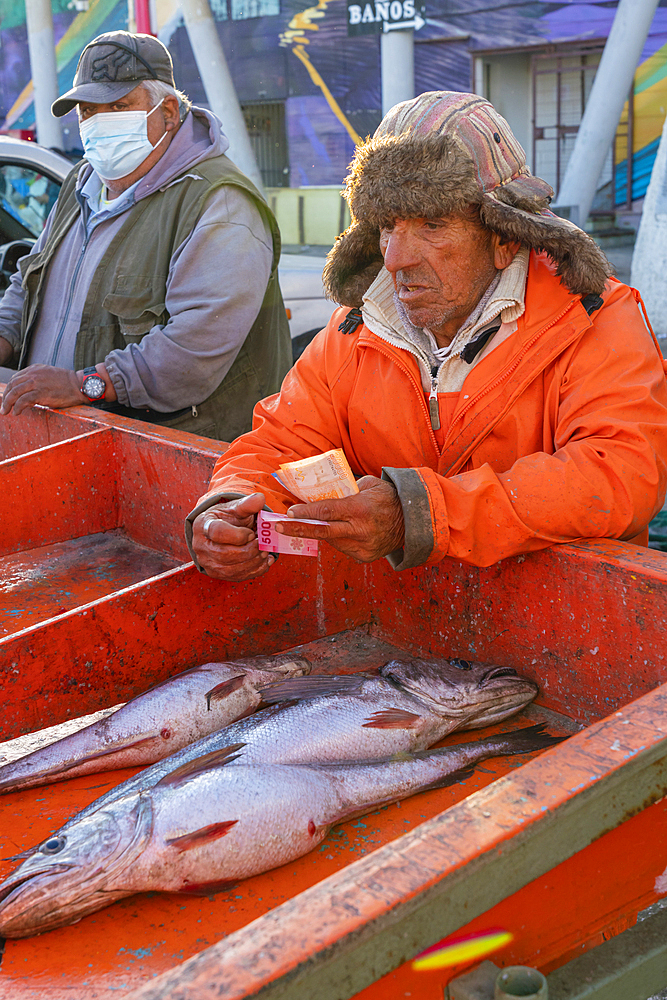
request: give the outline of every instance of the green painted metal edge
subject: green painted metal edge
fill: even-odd
[[[548,976],[549,1000],[640,1000],[644,1000],[667,988],[667,909],[662,909],[636,925],[568,963]]]

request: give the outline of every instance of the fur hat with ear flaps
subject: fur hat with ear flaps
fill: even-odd
[[[476,95],[453,92],[431,92],[394,107],[384,119],[373,137],[357,147],[345,185],[344,195],[350,206],[352,223],[330,252],[323,275],[327,296],[342,305],[361,306],[363,296],[383,265],[379,245],[380,229],[398,218],[439,218],[477,206],[483,225],[503,238],[546,253],[553,259],[564,285],[574,294],[601,293],[612,270],[605,256],[590,237],[573,224],[553,214],[548,207],[553,191],[545,181],[530,174],[525,162],[525,154],[506,122],[487,101]]]

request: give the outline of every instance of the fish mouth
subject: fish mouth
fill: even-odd
[[[72,869],[74,866],[70,864],[59,864],[50,866],[11,879],[0,886],[0,909],[5,907],[13,901],[11,897],[20,889],[23,889],[28,883],[37,879],[41,876],[53,876],[61,874]]]
[[[478,683],[478,688],[482,688],[487,686],[496,680],[509,677],[517,680],[524,684],[532,685],[532,683],[525,678],[519,676],[514,668],[506,666],[498,666],[492,668],[483,674]]]

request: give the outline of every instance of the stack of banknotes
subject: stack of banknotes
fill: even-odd
[[[275,478],[293,495],[304,502],[310,502],[348,497],[359,492],[353,475],[344,453],[340,448],[295,462],[281,464],[278,473],[274,473]],[[260,550],[310,556],[317,556],[318,544],[316,539],[290,537],[276,532],[276,523],[286,520],[285,515],[262,511],[258,514],[257,529]],[[327,522],[305,519],[289,519],[306,524],[322,524]]]

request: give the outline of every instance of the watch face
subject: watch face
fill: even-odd
[[[98,375],[90,375],[83,380],[81,390],[89,399],[99,399],[104,396],[106,389],[106,385],[103,379]]]

